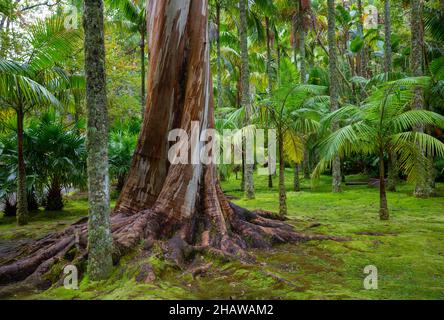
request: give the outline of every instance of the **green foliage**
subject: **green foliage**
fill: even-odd
[[[61,199],[61,188],[86,187],[86,156],[83,135],[78,133],[74,125],[67,125],[54,113],[45,113],[37,120],[31,122],[24,132],[24,153],[27,170],[27,182],[28,194],[36,191],[48,210],[60,210],[63,206]],[[16,189],[17,150],[16,152],[17,138],[14,133],[0,137],[0,143],[2,147],[0,151],[0,161],[5,169],[1,171],[0,180],[2,187],[0,199],[10,199],[11,195]]]
[[[347,105],[329,115],[322,120],[325,127],[331,127],[332,122],[340,122],[344,125],[337,131],[333,133],[321,143],[321,151],[324,157],[317,169],[316,174],[323,170],[325,166],[338,153],[342,157],[356,153],[379,155],[380,151],[398,153],[400,161],[400,167],[412,182],[419,179],[418,162],[425,162],[428,156],[444,156],[444,144],[437,139],[429,135],[413,131],[417,126],[427,126],[444,127],[444,117],[434,112],[423,110],[411,110],[411,101],[413,97],[415,88],[427,86],[430,79],[425,77],[420,78],[406,78],[394,81],[390,81],[382,84],[366,99],[361,106]],[[424,153],[418,152],[423,149]]]
[[[109,150],[109,161],[110,167],[109,167],[111,178],[117,182],[117,191],[121,191],[123,187],[127,174],[130,168],[132,158],[134,153],[140,129],[140,121],[136,120],[125,122],[118,122],[113,128],[110,133]]]

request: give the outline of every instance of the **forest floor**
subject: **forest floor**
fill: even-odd
[[[382,223],[378,218],[378,189],[365,186],[346,186],[342,194],[331,194],[330,189],[330,177],[322,177],[318,187],[310,189],[310,181],[302,181],[302,192],[288,192],[288,207],[289,221],[298,231],[351,237],[351,242],[317,241],[276,246],[272,251],[253,251],[257,258],[257,263],[249,265],[236,262],[222,262],[210,257],[201,257],[201,263],[211,262],[212,266],[207,273],[194,278],[190,272],[180,270],[154,255],[148,259],[158,277],[151,284],[138,284],[135,279],[144,261],[136,259],[137,252],[124,258],[117,267],[109,280],[92,284],[85,276],[81,281],[79,290],[69,290],[62,287],[55,287],[45,292],[19,295],[13,298],[40,299],[444,299],[444,184],[438,184],[439,197],[427,199],[417,199],[411,196],[412,186],[401,184],[397,193],[389,193],[388,197],[392,220]],[[60,230],[87,213],[87,201],[81,197],[69,199],[63,212],[47,213],[42,211],[34,215],[29,226],[17,228],[12,218],[0,218],[0,252],[10,249],[19,242],[29,241],[54,230]],[[242,193],[239,189],[240,181],[233,178],[223,183],[224,192],[235,198],[234,202],[250,209],[264,209],[274,211],[278,210],[277,178],[274,182],[275,188],[271,190],[267,188],[267,177],[256,177],[256,200],[242,200]],[[363,283],[366,276],[363,270],[369,264],[378,268],[378,290],[365,290]],[[292,170],[287,170],[288,190],[292,189]],[[346,179],[363,179],[355,175]]]

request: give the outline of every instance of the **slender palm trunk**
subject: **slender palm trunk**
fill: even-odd
[[[305,12],[303,9],[301,3],[299,6],[298,22],[299,40],[299,52],[300,66],[300,70],[301,84],[305,84],[307,80],[306,63],[306,51],[305,47],[306,43],[305,44],[306,33],[304,23],[304,18]]]
[[[389,74],[392,70],[392,55],[391,32],[391,15],[390,0],[385,0],[384,5],[385,10],[384,11],[385,42],[384,67],[384,71],[386,74],[386,80],[389,81]],[[398,167],[397,154],[394,150],[390,150],[388,168],[388,178],[387,189],[390,191],[395,192],[398,179],[399,172]]]
[[[363,62],[365,59],[365,49],[364,51],[363,48],[357,53],[356,58],[356,74],[359,76],[364,76],[363,67]],[[362,0],[358,0],[357,2],[358,6],[358,12],[359,20],[357,25],[358,35],[363,38],[364,37],[363,26],[363,15]]]
[[[220,108],[222,105],[222,74],[221,53],[221,44],[220,35],[221,13],[221,6],[219,1],[216,1],[216,12],[217,34],[216,38],[217,54],[217,99],[216,108]]]
[[[295,163],[297,164],[294,164],[294,178],[293,183],[295,193],[300,191],[300,187],[299,170],[299,164]]]
[[[143,117],[145,112],[146,102],[146,59],[145,55],[146,39],[146,34],[145,32],[141,32],[140,52],[141,64],[141,115],[143,119]]]
[[[83,21],[85,37],[84,43],[85,53],[86,93],[88,124],[87,129],[87,162],[89,207],[88,246],[89,250],[88,259],[88,273],[91,280],[98,280],[105,279],[112,270],[112,259],[113,241],[110,228],[110,208],[108,162],[108,129],[106,83],[105,62],[104,29],[103,4],[102,0],[85,0],[84,5],[84,21]]]
[[[180,128],[191,134],[192,120],[199,121],[201,130],[214,129],[214,118],[208,34],[208,0],[151,0],[149,21],[151,58],[148,80],[148,103],[137,147],[125,186],[119,198],[111,219],[115,261],[131,252],[144,259],[136,273],[139,282],[152,282],[148,258],[151,253],[156,254],[151,248],[153,244],[162,249],[162,256],[182,269],[195,265],[193,258],[207,254],[219,256],[223,259],[239,259],[246,262],[252,261],[248,248],[269,249],[272,244],[293,241],[324,240],[342,240],[342,238],[320,235],[307,235],[296,232],[286,223],[273,219],[273,213],[261,211],[250,212],[228,201],[218,183],[215,164],[170,164],[168,157],[168,137],[172,128]],[[11,263],[0,266],[0,286],[11,284],[25,279],[33,284],[48,285],[48,277],[58,280],[60,265],[71,264],[82,264],[88,255],[95,254],[94,247],[87,247],[88,224],[79,222],[60,232],[54,233],[30,245],[11,257]],[[196,154],[204,150],[204,144],[197,144]],[[86,9],[85,20],[91,21],[90,9]],[[95,0],[86,0],[85,8],[90,7]],[[87,68],[87,81],[91,74]],[[87,39],[89,32],[84,32]]]
[[[279,215],[284,218],[287,214],[286,194],[285,183],[285,167],[284,148],[284,144],[283,140],[284,138],[282,130],[279,130],[279,138],[278,136],[279,142],[278,140],[279,146]]]
[[[338,94],[338,89],[339,80],[338,82],[337,59],[336,47],[335,24],[335,0],[328,0],[328,33],[329,55],[330,88],[330,93],[331,111],[335,111],[339,109]],[[342,179],[341,172],[341,165],[339,156],[335,156],[333,160],[332,169],[332,175],[333,179],[332,184],[332,191],[335,193],[341,192],[341,183]],[[332,131],[336,131],[339,129],[339,125],[337,122],[332,125]]]
[[[269,98],[271,98],[272,94],[273,86],[273,80],[272,59],[273,59],[272,54],[271,41],[270,22],[268,17],[266,17],[265,22],[266,26],[267,50],[267,70],[268,84],[267,93]],[[268,157],[269,169],[268,182],[268,186],[269,188],[273,188],[273,174],[271,171],[271,165],[270,167],[271,160],[271,156],[269,153]]]
[[[26,225],[28,222],[27,189],[26,191],[26,175],[25,166],[23,145],[24,133],[24,113],[23,106],[19,105],[17,109],[17,132],[18,150],[17,156],[18,160],[17,181],[17,211],[16,216],[18,225]]]
[[[379,162],[380,166],[379,170],[380,178],[380,219],[383,220],[389,220],[389,212],[387,203],[387,199],[385,181],[385,176],[384,151],[381,147],[379,154]]]
[[[250,82],[249,77],[250,77],[248,53],[247,25],[247,0],[239,0],[240,20],[240,37],[241,59],[242,72],[241,76],[242,80],[242,104],[245,109],[246,117],[245,124],[248,124],[250,120],[252,111],[251,109],[250,92]],[[245,195],[247,199],[253,199],[255,196],[254,183],[253,178],[254,166],[253,164],[245,163],[244,168]]]

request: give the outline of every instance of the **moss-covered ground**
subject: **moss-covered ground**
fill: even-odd
[[[199,257],[199,263],[214,263],[205,275],[194,278],[190,273],[176,268],[155,254],[148,258],[137,258],[137,251],[121,261],[108,281],[92,283],[85,276],[81,280],[79,290],[68,290],[62,287],[54,287],[43,293],[20,295],[15,298],[54,299],[374,299],[444,299],[444,184],[438,184],[439,196],[428,199],[418,199],[411,196],[412,186],[402,183],[397,193],[388,194],[391,221],[381,222],[378,218],[378,190],[367,186],[346,186],[342,194],[331,194],[330,189],[330,177],[322,177],[317,187],[312,189],[309,181],[302,181],[302,192],[288,192],[288,213],[290,221],[298,231],[351,237],[349,242],[320,241],[277,246],[271,251],[252,251],[257,257],[257,264],[247,265],[236,262],[223,262],[210,257]],[[33,216],[29,225],[25,227],[16,227],[12,218],[0,218],[0,245],[41,236],[50,231],[61,229],[87,213],[87,202],[83,199],[69,199],[63,212],[48,213],[41,211]],[[256,177],[256,200],[245,200],[239,188],[240,182],[233,177],[223,183],[224,190],[237,204],[252,209],[260,208],[277,212],[278,200],[277,189],[267,189],[267,177]],[[158,277],[151,284],[138,284],[135,279],[141,267],[148,259]],[[368,264],[378,267],[378,290],[365,290],[363,284],[366,275],[363,271]],[[288,170],[287,190],[292,188],[292,171]],[[355,176],[346,180],[363,178]]]

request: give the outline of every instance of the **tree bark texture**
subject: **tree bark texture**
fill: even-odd
[[[110,222],[110,204],[108,162],[108,127],[105,59],[103,0],[85,0],[83,20],[85,37],[84,41],[85,55],[87,122],[87,140],[86,144],[87,154],[88,193],[89,209],[88,238],[89,257],[88,262],[88,272],[90,279],[95,280],[105,279],[112,270],[112,253],[113,247]]]
[[[241,66],[242,96],[242,105],[245,109],[246,118],[245,123],[247,125],[252,114],[252,109],[250,95],[250,76],[248,52],[248,43],[247,30],[248,26],[247,19],[248,0],[239,0],[240,24],[239,22],[240,36]],[[254,165],[245,163],[244,168],[244,181],[245,195],[247,199],[253,199],[255,196],[254,183],[253,179]]]
[[[416,77],[424,75],[423,67],[424,63],[424,37],[422,19],[422,14],[423,6],[421,1],[411,0],[411,49],[410,66],[412,75]],[[428,197],[433,193],[433,189],[429,182],[429,167],[425,161],[418,160],[418,166],[420,173],[419,175],[420,179],[416,184],[414,194],[418,197]],[[423,89],[419,87],[415,89],[412,108],[414,109],[423,109],[425,101]],[[422,126],[418,126],[415,131],[424,132],[425,128]]]
[[[339,81],[337,66],[336,40],[335,31],[335,0],[328,0],[328,34],[329,56],[330,89],[330,97],[331,111],[336,111],[339,107],[338,89]],[[341,192],[341,167],[340,160],[339,156],[335,156],[332,163],[332,191],[335,193]],[[336,131],[340,128],[338,123],[334,123],[332,127],[332,131]]]

